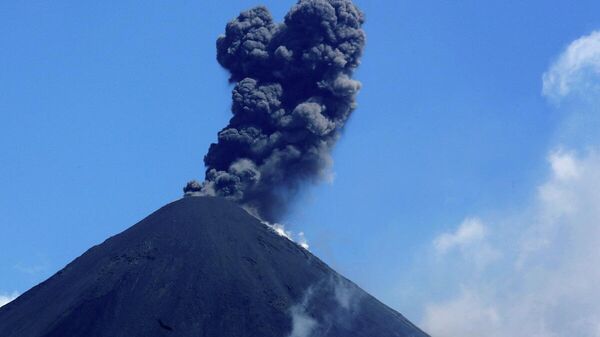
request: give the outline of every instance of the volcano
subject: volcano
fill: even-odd
[[[47,280],[36,286],[0,309],[0,337],[143,336],[200,336],[229,337],[240,336],[281,337],[340,336],[377,337],[397,336],[424,337],[428,336],[400,314],[386,306],[332,269],[308,251],[274,231],[234,203],[215,197],[186,197],[165,206],[123,232],[90,249]]]

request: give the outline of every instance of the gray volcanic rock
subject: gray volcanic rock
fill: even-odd
[[[349,336],[379,337],[394,336],[427,337],[424,333],[398,313],[384,305],[338,274],[309,252],[274,232],[235,204],[220,198],[202,197],[189,197],[168,204],[129,229],[90,249],[53,276],[0,309],[0,337],[104,336],[108,337],[155,336],[213,336],[217,337],[250,336],[270,337]]]

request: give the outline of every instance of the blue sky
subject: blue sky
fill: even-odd
[[[592,47],[589,74],[573,80],[592,84],[574,93],[552,93],[553,81],[544,92],[543,74],[569,72],[569,62],[561,68],[560,58],[570,44],[600,28],[600,3],[596,1],[354,1],[366,14],[367,47],[357,77],[364,85],[358,97],[359,105],[334,153],[335,181],[306,189],[284,223],[294,232],[304,231],[314,253],[395,309],[433,330],[443,326],[443,310],[476,298],[502,317],[502,305],[494,296],[477,296],[481,280],[495,280],[512,269],[504,257],[497,267],[473,270],[473,261],[461,262],[461,256],[444,256],[464,237],[479,240],[480,249],[506,257],[530,222],[544,186],[557,187],[568,172],[595,172],[596,121],[593,104],[597,57]],[[248,0],[207,3],[152,1],[143,3],[127,2],[37,1],[0,3],[0,132],[0,297],[23,292],[48,277],[91,246],[125,229],[166,203],[180,197],[185,181],[203,176],[202,158],[209,144],[229,118],[230,90],[226,73],[215,61],[215,40],[228,21],[244,9],[265,3],[279,21],[293,2]],[[490,239],[490,233],[502,233],[502,239]],[[450,258],[452,263],[440,263],[439,258]],[[587,169],[570,171],[571,165]],[[552,253],[541,258],[552,262]]]

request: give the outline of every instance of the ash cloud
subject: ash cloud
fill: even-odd
[[[350,0],[300,0],[286,15],[283,23],[275,23],[267,8],[257,7],[244,12],[227,24],[225,34],[217,39],[217,60],[230,74],[230,81],[235,84],[232,94],[232,117],[228,125],[219,132],[217,142],[211,145],[204,159],[206,170],[204,183],[189,183],[183,191],[190,196],[196,193],[221,196],[234,200],[264,220],[277,221],[285,211],[289,202],[304,182],[317,182],[325,177],[331,164],[330,152],[355,107],[355,97],[361,84],[352,78],[353,71],[358,65],[365,42],[365,35],[361,27],[365,17]]]

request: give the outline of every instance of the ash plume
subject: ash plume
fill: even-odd
[[[218,134],[218,142],[211,144],[204,160],[206,170],[204,183],[190,182],[183,191],[188,195],[198,194],[222,196],[234,200],[266,221],[277,221],[285,211],[287,204],[303,182],[317,182],[326,176],[331,163],[330,152],[355,106],[355,97],[361,84],[352,78],[353,71],[358,65],[365,42],[365,35],[361,27],[364,21],[363,13],[349,0],[299,0],[285,17],[284,23],[275,23],[267,8],[257,7],[244,12],[227,24],[225,34],[217,39],[217,61],[231,73],[230,81],[235,84],[232,94],[232,119]]]

